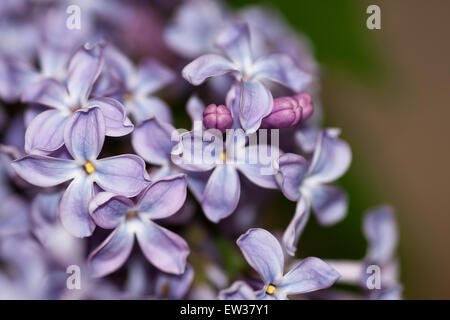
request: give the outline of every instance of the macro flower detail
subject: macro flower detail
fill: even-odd
[[[250,266],[258,273],[263,282],[263,287],[257,290],[252,294],[249,287],[242,283],[234,284],[231,288],[221,292],[220,296],[225,299],[234,299],[237,297],[245,299],[252,298],[253,294],[258,299],[275,299],[280,300],[287,299],[288,296],[302,294],[327,288],[336,282],[339,277],[338,272],[325,262],[317,258],[313,257],[306,258],[293,267],[290,271],[284,274],[284,257],[282,248],[277,239],[270,233],[263,229],[256,228],[248,230],[245,234],[240,236],[237,243]]]
[[[186,258],[189,253],[189,248],[187,244],[181,237],[157,224],[154,220],[162,219],[169,217],[178,211],[184,203],[186,196],[186,180],[183,174],[158,180],[147,187],[133,200],[113,193],[103,192],[96,195],[90,203],[89,208],[92,217],[98,226],[107,229],[115,229],[102,244],[89,255],[89,262],[93,276],[98,277],[104,276],[120,268],[125,262],[130,254],[133,247],[135,236],[143,253],[149,262],[162,271],[178,275],[184,273],[186,265]]]
[[[183,70],[183,77],[192,84],[197,86],[203,83],[207,78],[219,76],[229,73],[233,75],[238,85],[234,87],[239,91],[235,95],[238,100],[238,107],[233,116],[239,118],[242,128],[249,134],[254,132],[260,127],[262,119],[271,113],[273,106],[273,99],[272,94],[262,81],[267,80],[279,83],[291,89],[295,92],[299,92],[306,87],[310,80],[310,76],[296,67],[294,63],[288,56],[277,54],[259,58],[255,60],[251,51],[249,28],[247,24],[238,24],[229,27],[219,34],[216,40],[216,47],[220,50],[220,54],[212,53],[201,56],[186,66]]]
[[[32,184],[43,187],[49,187],[58,185],[67,181],[71,181],[64,193],[61,200],[59,213],[63,225],[73,236],[82,237],[91,235],[96,225],[89,216],[88,207],[89,202],[94,195],[94,183],[104,190],[130,196],[136,196],[146,185],[144,160],[135,155],[122,155],[101,159],[97,159],[104,143],[106,129],[103,114],[99,108],[91,108],[87,110],[78,110],[69,120],[65,128],[64,137],[65,145],[72,159],[67,159],[38,155],[30,155],[13,162],[12,166],[20,177]]]
[[[347,211],[348,201],[346,194],[339,187],[327,185],[342,176],[347,170],[351,162],[351,151],[347,143],[338,138],[339,130],[329,129],[322,131],[319,135],[314,153],[310,162],[301,156],[288,153],[281,155],[278,162],[278,170],[277,181],[284,195],[291,201],[298,201],[294,216],[286,230],[283,237],[283,242],[289,254],[294,255],[299,238],[308,220],[311,208],[314,212],[320,224],[325,226],[334,224],[343,219]]]
[[[203,113],[203,123],[206,129],[217,129],[224,133],[226,129],[230,129],[233,124],[233,118],[230,111],[227,107],[223,105],[218,105],[212,104],[207,106]]]
[[[123,105],[115,99],[107,97],[100,97],[94,98],[90,97],[92,89],[102,70],[104,62],[102,48],[98,45],[85,45],[76,52],[70,61],[67,75],[66,86],[54,79],[45,79],[34,83],[25,89],[22,98],[23,102],[37,103],[51,108],[42,112],[33,119],[26,130],[25,139],[25,149],[26,153],[47,154],[60,148],[64,143],[64,132],[67,123],[77,110],[85,110],[96,107],[102,111],[105,124],[106,135],[116,137],[129,134],[133,129],[133,125],[127,117]]]

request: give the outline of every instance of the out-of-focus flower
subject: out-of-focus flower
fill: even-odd
[[[302,122],[307,120],[313,114],[313,106],[310,95],[306,94],[299,94],[292,97],[282,97],[274,99],[274,105],[271,114],[264,118],[261,124],[261,128],[287,128],[295,126]]]
[[[224,133],[226,129],[232,128],[233,123],[233,119],[230,111],[227,107],[223,105],[219,105],[211,104],[204,110],[203,115],[203,123],[206,129],[217,129]]]
[[[289,254],[294,255],[296,250],[296,245],[309,217],[310,212],[312,208],[320,224],[327,226],[336,223],[344,218],[347,211],[348,201],[346,193],[338,187],[327,185],[342,176],[347,170],[351,162],[351,150],[346,142],[338,138],[339,130],[329,129],[322,131],[319,135],[311,163],[301,156],[289,153],[281,155],[278,162],[279,173],[277,176],[277,180],[284,195],[291,201],[297,201],[296,211],[283,236],[283,242]]]
[[[231,73],[239,85],[232,87],[239,92],[235,93],[237,100],[237,109],[233,111],[233,117],[238,117],[241,126],[248,133],[254,133],[260,126],[262,119],[271,113],[273,106],[273,98],[271,92],[262,81],[267,80],[273,81],[286,86],[296,92],[300,92],[309,83],[311,76],[297,68],[292,60],[287,56],[280,54],[275,54],[254,60],[251,50],[249,29],[247,24],[238,24],[227,28],[216,38],[216,45],[220,50],[220,54],[206,54],[194,60],[183,69],[183,77],[193,85],[200,85],[208,78]]]
[[[75,53],[69,64],[66,87],[54,79],[42,80],[27,87],[22,97],[22,101],[42,104],[51,108],[41,113],[32,120],[27,129],[25,137],[25,149],[27,153],[46,154],[60,148],[64,143],[64,133],[66,124],[77,110],[87,110],[97,106],[102,112],[105,123],[106,135],[111,136],[123,136],[133,131],[133,125],[127,117],[123,105],[118,101],[112,98],[103,97],[95,98],[89,98],[93,86],[100,74],[103,64],[102,48],[98,45],[86,45]]]
[[[120,268],[126,261],[132,250],[135,236],[147,260],[164,272],[180,275],[185,271],[186,263],[186,258],[189,253],[189,248],[187,244],[181,237],[157,224],[153,220],[163,219],[172,215],[180,209],[186,198],[186,181],[184,175],[180,175],[159,180],[150,185],[133,201],[128,198],[111,193],[103,192],[98,194],[90,203],[90,213],[97,225],[105,229],[115,229],[102,244],[90,254],[89,261],[93,276],[102,277]]]
[[[151,96],[156,92],[174,80],[175,76],[168,68],[151,59],[146,60],[137,67],[125,56],[115,48],[109,45],[105,50],[105,56],[106,68],[110,74],[119,84],[119,88],[113,88],[112,95],[123,102],[128,114],[132,116],[136,122],[141,122],[152,117],[156,117],[161,120],[168,122],[172,122],[172,117],[170,109],[166,103],[157,97]]]
[[[194,131],[181,135],[179,145],[172,151],[171,159],[177,166],[189,172],[212,172],[209,178],[203,193],[201,202],[204,213],[213,222],[217,222],[233,213],[239,202],[241,187],[238,171],[244,174],[252,182],[263,188],[276,189],[277,185],[273,173],[272,163],[280,153],[277,147],[271,145],[253,144],[246,146],[247,139],[241,129],[231,136],[227,136],[226,141],[222,142],[222,137],[210,132],[203,137],[197,135]],[[212,154],[207,154],[206,150],[213,150],[215,146],[219,148]],[[262,153],[267,158],[263,159]]]
[[[192,284],[194,276],[194,272],[191,266],[187,265],[185,270],[182,275],[176,275],[164,273],[159,273],[155,280],[155,284],[154,293],[157,297],[161,299],[178,300],[183,299],[186,295]]]
[[[339,273],[324,261],[314,257],[308,257],[301,261],[288,272],[284,275],[284,257],[282,248],[277,239],[270,233],[263,229],[250,229],[236,241],[241,250],[245,258],[252,268],[257,271],[264,283],[263,288],[252,293],[250,287],[242,283],[235,284],[229,289],[225,290],[220,293],[219,297],[223,299],[286,299],[291,295],[295,295],[302,294],[322,289],[327,288],[334,284],[339,277]]]
[[[101,159],[97,159],[104,142],[106,128],[102,113],[99,108],[91,108],[87,110],[79,110],[70,118],[66,126],[64,134],[65,146],[73,159],[64,159],[38,155],[31,155],[15,161],[12,164],[18,175],[31,184],[43,187],[51,187],[72,180],[62,197],[60,207],[60,215],[63,226],[72,234],[79,237],[90,236],[96,226],[88,214],[88,203],[94,195],[94,183],[105,190],[128,196],[136,196],[147,184],[145,177],[145,162],[136,155],[124,155]]]

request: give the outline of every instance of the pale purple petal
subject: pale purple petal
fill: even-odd
[[[274,54],[269,56],[262,58],[255,62],[253,72],[253,78],[259,79],[261,78],[271,80],[279,83],[288,87],[294,91],[299,92],[303,90],[308,86],[312,79],[311,75],[304,72],[297,67],[294,62],[289,56],[282,54]]]
[[[95,225],[89,214],[89,202],[94,195],[94,186],[89,176],[85,175],[81,175],[72,181],[64,193],[61,200],[60,207],[60,216],[62,224],[67,231],[74,236],[79,237],[86,237],[91,235],[95,229]]]
[[[387,205],[384,205],[370,210],[365,215],[363,225],[364,234],[369,243],[369,248],[365,259],[377,263],[384,264],[392,258],[397,246],[398,240],[398,232],[393,208]]]
[[[275,161],[279,156],[280,150],[274,146],[258,144],[260,145],[251,145],[245,148],[245,153],[249,157],[244,161],[238,161],[237,166],[238,170],[244,174],[247,178],[255,184],[263,188],[276,189],[278,188],[275,178],[276,171],[274,165]],[[253,157],[253,161],[251,161]]]
[[[206,186],[203,196],[202,203],[202,207],[205,214],[210,220],[217,223],[219,220],[223,219],[233,213],[237,206],[239,201],[241,188],[238,173],[234,167],[226,165],[218,165],[211,175]]]
[[[18,197],[14,196],[10,196],[2,201],[0,212],[0,237],[5,237],[12,236],[16,234],[24,234],[28,232],[30,228],[29,209],[25,201]]]
[[[175,132],[175,128],[170,124],[154,118],[147,120],[136,126],[131,138],[132,145],[136,153],[149,163],[159,165],[165,165],[170,159],[170,153],[175,144],[171,139],[172,134]]]
[[[95,161],[95,181],[100,187],[106,191],[113,192],[128,197],[136,196],[146,186],[147,182],[145,178],[146,173],[145,170],[145,163],[140,157],[130,154],[123,155],[106,158]]]
[[[103,56],[101,47],[98,45],[91,46],[87,44],[75,53],[70,62],[69,65],[67,80],[67,87],[73,103],[82,104],[87,101],[93,86],[100,74],[103,66]]]
[[[277,239],[269,232],[263,229],[257,228],[249,229],[249,230],[238,238],[237,243],[250,266],[260,275],[265,284],[274,284],[282,278],[284,269],[284,258],[283,251]]]
[[[286,251],[289,255],[294,256],[296,252],[297,248],[297,244],[299,239],[308,220],[310,215],[310,205],[305,197],[301,197],[298,202],[296,208],[295,214],[285,231],[283,235],[283,244],[285,247]]]
[[[262,82],[253,82],[241,81],[241,94],[239,104],[239,117],[241,125],[248,135],[257,131],[260,126],[263,118],[267,116],[271,113],[273,106],[273,98],[271,93]]]
[[[323,260],[313,257],[307,257],[291,269],[282,279],[279,285],[284,294],[289,295],[301,294],[327,288],[333,285],[338,280],[340,276],[338,272],[325,262]]]
[[[257,298],[255,293],[253,289],[246,283],[242,281],[236,281],[228,288],[220,291],[218,298],[221,300],[256,300]]]
[[[162,100],[156,97],[148,96],[138,96],[131,100],[126,103],[127,108],[137,122],[141,122],[146,120],[152,117],[155,117],[160,120],[171,123],[172,121],[172,116],[169,105]]]
[[[65,144],[67,149],[74,159],[82,161],[92,161],[97,158],[103,146],[105,135],[105,122],[101,110],[98,108],[90,108],[92,109],[85,110],[81,109],[74,113],[73,115],[67,123],[65,128],[64,137]]]
[[[92,218],[97,225],[104,229],[113,229],[117,227],[121,222],[128,212],[135,204],[129,199],[123,196],[118,195],[114,193],[106,192],[99,192],[89,203],[89,212]]]
[[[204,104],[196,95],[192,95],[189,99],[186,105],[186,110],[191,120],[193,125],[192,129],[193,131],[202,129],[203,125],[202,123],[203,119],[203,112],[205,108]]]
[[[59,82],[53,79],[46,79],[34,83],[26,87],[23,94],[21,98],[22,102],[37,103],[63,111],[67,111],[72,107],[70,104],[70,99],[66,88]]]
[[[139,66],[136,77],[137,77],[137,82],[133,88],[134,93],[135,92],[140,94],[138,95],[151,94],[155,92],[170,83],[176,78],[173,72],[165,66],[151,59],[148,59]]]
[[[194,277],[194,272],[191,266],[187,264],[185,271],[182,275],[178,276],[164,273],[160,273],[157,277],[155,281],[155,293],[158,298],[175,300],[179,299],[183,299],[186,294],[190,288],[192,284]]]
[[[50,109],[41,113],[32,120],[25,133],[25,150],[27,153],[40,154],[46,154],[60,148],[64,143],[64,131],[65,125],[69,118],[68,115],[66,115],[59,110]]]
[[[133,63],[121,52],[117,48],[110,44],[104,49],[105,65],[106,69],[113,74],[113,76],[123,81],[124,81],[135,71]]]
[[[216,40],[215,45],[223,51],[227,56],[231,60],[239,65],[241,71],[245,71],[245,68],[252,64],[252,56],[250,44],[250,33],[248,25],[244,23],[240,24],[237,24],[229,27],[220,33]]]
[[[322,185],[318,185],[308,189],[312,208],[320,224],[324,226],[330,226],[342,220],[347,213],[348,205],[348,198],[346,193],[340,188],[335,186]]]
[[[28,156],[12,162],[11,165],[19,176],[26,181],[32,184],[43,187],[48,187],[55,186],[76,177],[81,171],[80,167],[73,161],[69,160],[53,158],[45,156],[34,155]]]
[[[186,199],[187,187],[187,182],[184,174],[172,177],[168,177],[155,182],[149,186],[139,195],[136,207],[137,207],[141,215],[152,220],[166,218],[177,212],[183,205]]]
[[[103,243],[90,254],[88,260],[92,277],[103,277],[117,270],[125,263],[129,256],[133,247],[134,241],[134,233],[127,223],[124,223],[114,230],[103,242]]]
[[[189,189],[197,200],[199,202],[203,201],[202,200],[203,194],[207,184],[209,177],[209,173],[207,172],[190,172],[187,176],[187,180]]]
[[[126,117],[126,112],[123,105],[115,99],[107,97],[98,97],[100,98],[90,99],[87,104],[83,106],[87,108],[97,107],[101,109],[105,124],[105,135],[113,137],[118,137],[126,135],[132,132],[134,127],[130,120]]]
[[[145,257],[156,267],[161,270],[168,273],[180,275],[184,273],[186,265],[186,258],[189,253],[189,247],[184,239],[172,232],[146,219],[141,219],[141,221],[136,229],[136,237]]]
[[[332,182],[341,177],[346,172],[350,165],[352,156],[350,146],[344,141],[337,138],[338,134],[337,131],[328,129],[329,130],[323,130],[319,136],[315,151],[313,157],[309,173],[308,174],[308,179],[314,179],[315,182],[320,183],[327,183]]]
[[[301,194],[300,190],[301,184],[306,173],[309,167],[309,164],[306,159],[299,155],[294,154],[290,153],[285,154],[281,155],[278,162],[279,172],[277,180],[283,193],[288,199],[292,201],[296,201],[300,198]]]
[[[205,137],[196,135],[196,132],[187,132],[180,135],[174,134],[172,137],[177,143],[171,152],[171,160],[179,167],[187,171],[202,172],[212,170],[216,165],[216,158],[209,155],[206,151],[210,149],[217,150],[215,147],[215,140],[210,141]],[[223,148],[221,140],[219,141],[220,144]]]
[[[208,78],[222,75],[236,70],[231,61],[230,61],[222,56],[215,54],[206,54],[196,59],[183,68],[182,74],[185,79],[193,85],[197,86],[201,84]]]

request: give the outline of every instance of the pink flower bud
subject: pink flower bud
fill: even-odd
[[[227,107],[223,105],[218,105],[212,104],[207,106],[203,113],[203,123],[206,129],[217,129],[224,133],[226,129],[231,128],[233,123],[233,118],[230,111]]]
[[[274,99],[273,112],[263,119],[261,126],[263,128],[285,128],[292,127],[309,118],[313,112],[312,96],[303,93],[290,97],[282,97]]]

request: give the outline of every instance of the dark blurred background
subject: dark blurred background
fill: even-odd
[[[333,228],[321,229],[312,218],[302,238],[302,255],[314,255],[324,258],[361,258],[365,252],[365,243],[361,231],[361,220],[365,209],[383,203],[391,203],[397,210],[400,233],[399,253],[404,294],[407,299],[450,299],[450,255],[447,245],[450,240],[449,184],[450,178],[449,122],[450,116],[450,45],[448,34],[450,30],[450,1],[444,0],[423,1],[419,0],[373,1],[349,0],[254,1],[228,0],[231,5],[238,7],[256,3],[266,3],[282,13],[292,26],[309,36],[322,69],[322,94],[326,125],[343,128],[343,136],[353,148],[353,163],[350,170],[340,181],[350,195],[350,210],[348,218]],[[366,7],[376,3],[381,9],[381,30],[368,30],[366,26]],[[287,208],[293,212],[293,204]]]

